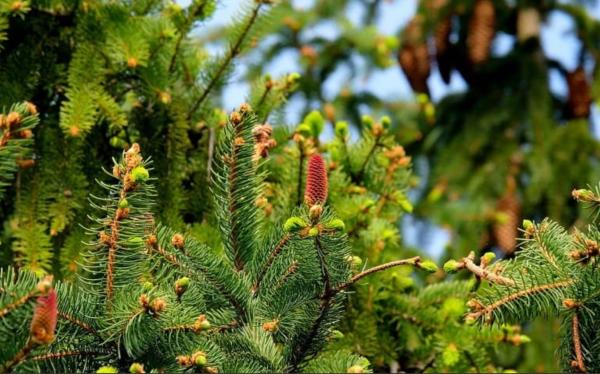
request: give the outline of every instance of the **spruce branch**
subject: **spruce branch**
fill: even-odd
[[[420,256],[416,256],[411,258],[400,260],[390,262],[373,267],[353,276],[349,281],[338,286],[332,291],[336,293],[345,289],[349,287],[363,278],[369,275],[374,273],[383,271],[393,267],[399,266],[408,265],[416,266],[421,260]]]
[[[474,321],[484,316],[488,316],[497,309],[509,303],[524,297],[546,292],[555,289],[565,288],[573,284],[575,280],[559,280],[561,281],[538,285],[509,294],[487,306],[477,306],[475,312],[468,313],[466,319]]]
[[[356,183],[360,183],[362,180],[368,164],[371,159],[374,155],[378,147],[384,146],[380,143],[381,135],[376,135],[374,142],[358,171],[356,173],[352,173],[352,180]]]
[[[515,282],[513,279],[505,277],[493,271],[486,269],[487,264],[482,257],[481,265],[474,264],[475,254],[472,250],[468,256],[458,261],[451,260],[446,263],[445,268],[448,272],[454,272],[463,268],[473,273],[477,278],[486,280],[492,283],[505,286],[515,286]]]
[[[236,39],[231,45],[224,59],[217,70],[211,78],[197,100],[192,104],[190,109],[188,112],[188,120],[198,110],[211,91],[217,84],[228,67],[241,51],[241,47],[257,19],[260,11],[264,4],[264,1],[257,1],[256,4],[252,10],[250,16],[243,29]]]
[[[8,314],[13,311],[30,301],[40,293],[36,290],[33,290],[11,303],[7,305],[3,308],[0,311],[0,318],[4,317]]]
[[[108,247],[106,275],[106,302],[110,305],[113,296],[115,271],[116,253],[120,236],[120,229],[121,221],[127,218],[129,213],[129,209],[126,205],[125,207],[119,207],[115,210],[109,226],[110,230],[110,235],[104,234],[101,238],[102,242]],[[125,154],[124,163],[120,166],[116,166],[114,175],[122,181],[118,195],[120,201],[126,201],[127,194],[135,188],[137,182],[148,177],[144,175],[137,176],[136,172],[140,173],[146,170],[141,166],[142,160],[140,154],[140,148],[138,144],[133,144],[129,150]]]
[[[58,315],[61,319],[65,320],[74,325],[89,333],[94,335],[100,337],[100,334],[93,328],[88,324],[78,319],[71,315],[66,313],[59,310]]]
[[[275,285],[275,288],[281,288],[290,277],[297,272],[299,264],[297,260],[293,260],[289,267],[287,268],[285,272],[278,280]]]
[[[176,65],[175,63],[180,51],[181,45],[185,37],[194,23],[196,17],[203,14],[206,8],[212,0],[205,0],[200,3],[194,2],[192,4],[192,10],[186,17],[185,23],[184,23],[179,31],[179,35],[175,44],[175,47],[169,64],[168,71],[172,73]]]
[[[162,246],[160,244],[159,240],[155,234],[151,234],[146,241],[147,248],[160,256],[165,261],[181,270],[185,275],[198,281],[203,282],[208,280],[212,287],[220,293],[230,304],[236,312],[240,320],[244,320],[246,314],[245,309],[241,301],[229,290],[221,283],[220,283],[218,278],[209,274],[203,269],[198,269],[201,271],[195,272],[196,268],[191,265],[192,260],[187,258],[185,262],[182,258],[181,260],[177,257],[184,257],[181,255],[177,255],[168,251]],[[157,231],[160,237],[171,232],[159,229]],[[198,274],[203,274],[206,278],[200,278]]]
[[[32,340],[34,339],[28,339],[27,343],[16,353],[14,357],[5,363],[0,367],[0,373],[10,373],[14,367],[25,361],[33,349],[34,349],[39,345]]]
[[[543,223],[541,227],[535,226],[533,232],[533,237],[537,244],[539,249],[542,254],[551,265],[558,270],[562,270],[559,266],[556,258],[555,258],[547,247],[540,234],[540,231],[544,229]]]
[[[304,148],[300,141],[299,143],[298,141],[298,146],[300,154],[299,161],[298,173],[297,182],[297,198],[296,205],[299,206],[302,204],[302,198],[303,196],[302,191],[302,187],[304,183],[304,178],[303,174],[304,168],[304,158],[305,160]]]
[[[259,271],[257,278],[252,287],[252,291],[254,298],[258,295],[261,282],[271,266],[273,262],[279,255],[288,243],[292,236],[288,233],[283,236],[277,244],[269,255],[265,263]]]
[[[257,172],[258,166],[254,160],[255,150],[255,141],[252,131],[256,123],[256,118],[248,104],[242,104],[238,111],[232,112],[227,125],[223,131],[223,137],[219,143],[218,151],[212,170],[212,179],[211,188],[214,192],[215,204],[220,221],[220,226],[227,255],[238,272],[244,270],[246,263],[252,259],[256,250],[258,208],[255,203],[258,196],[260,176]]]
[[[35,361],[55,360],[60,359],[67,357],[78,356],[96,356],[106,354],[106,352],[102,351],[91,351],[73,350],[71,351],[65,351],[55,352],[37,355],[32,356],[28,358],[28,360]]]

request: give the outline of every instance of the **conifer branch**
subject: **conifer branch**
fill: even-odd
[[[533,234],[535,242],[537,243],[542,254],[548,261],[552,266],[558,270],[561,270],[556,260],[549,250],[548,249],[542,239],[540,234],[540,230],[536,227]]]
[[[483,268],[473,262],[474,252],[471,252],[467,257],[463,258],[461,262],[464,264],[464,267],[478,277],[500,285],[510,286],[514,286],[515,282],[514,280],[500,275]]]
[[[13,302],[7,305],[7,306],[0,310],[0,318],[4,317],[11,312],[26,303],[34,297],[38,295],[38,290],[34,290],[32,291]]]
[[[106,237],[103,243],[108,246],[106,277],[106,300],[109,305],[114,291],[114,283],[116,255],[120,233],[120,221],[127,217],[128,212],[128,208],[119,208],[116,209],[109,225],[110,229],[110,235]],[[141,156],[139,156],[139,145],[135,144],[126,152],[125,173],[119,176],[122,183],[119,193],[119,202],[126,199],[127,192],[131,190],[135,186],[131,174],[133,169],[138,166],[141,161]]]
[[[280,288],[298,269],[298,261],[294,260],[286,270],[286,271],[277,282],[275,288]]]
[[[322,249],[321,243],[318,236],[315,239],[315,247],[319,260],[321,271],[321,278],[324,288],[319,309],[319,315],[312,325],[309,331],[300,344],[296,347],[292,364],[291,372],[298,372],[298,365],[304,360],[305,356],[317,335],[326,317],[331,305],[335,292],[332,292],[330,276],[327,267],[325,256]]]
[[[170,61],[168,71],[172,73],[175,66],[176,60],[180,50],[183,40],[189,31],[190,27],[193,25],[195,17],[203,13],[205,8],[209,2],[209,0],[205,0],[195,8],[193,12],[187,16],[186,21],[181,30],[176,42],[173,54]],[[193,2],[191,6],[194,6]]]
[[[317,335],[319,329],[323,323],[331,306],[332,301],[332,297],[329,297],[322,301],[319,311],[319,317],[314,321],[310,329],[308,334],[298,346],[297,344],[294,354],[294,359],[292,360],[290,372],[299,372],[298,368],[301,362],[304,360],[305,356]]]
[[[203,329],[200,325],[196,324],[183,324],[164,328],[163,331],[168,332],[192,332],[196,334],[201,332],[214,333],[220,333],[229,330],[233,329],[239,326],[238,322],[234,320],[230,323],[213,327],[207,329]]]
[[[11,372],[13,368],[23,362],[31,352],[38,344],[33,341],[32,339],[28,339],[28,340],[24,347],[16,353],[16,355],[10,360],[5,363],[0,368],[0,373],[7,373]]]
[[[324,286],[324,290],[323,294],[321,298],[323,299],[327,299],[331,298],[332,294],[331,280],[325,255],[318,235],[315,239],[315,246],[319,260],[321,271],[321,278]]]
[[[234,189],[239,188],[238,183],[241,183],[242,176],[238,174],[238,164],[241,160],[243,148],[245,145],[244,134],[245,120],[240,119],[232,121],[233,127],[233,141],[231,145],[231,153],[228,162],[229,171],[227,176],[229,183],[228,197],[227,201],[229,214],[233,217],[238,209],[239,201],[236,201],[234,194]],[[233,223],[229,236],[233,253],[233,259],[236,270],[241,271],[245,266],[242,255],[240,236],[240,231],[241,227]],[[241,139],[241,143],[237,142]]]
[[[577,311],[574,311],[572,318],[572,329],[573,345],[575,353],[576,360],[572,364],[573,367],[577,369],[581,372],[587,372],[584,361],[582,348],[581,344],[580,331],[579,321]]]
[[[152,245],[147,246],[156,253],[160,255],[164,260],[175,266],[179,268],[188,276],[196,278],[195,272],[189,267],[184,264],[178,260],[176,256],[166,251],[156,242]],[[220,284],[216,282],[209,282],[230,304],[236,311],[237,314],[240,319],[244,319],[245,311],[241,303],[228,291]]]
[[[525,297],[544,292],[549,290],[567,287],[573,284],[575,280],[562,280],[557,282],[546,284],[536,286],[513,293],[512,293],[489,305],[467,315],[467,318],[475,320],[479,318],[483,315],[487,315],[502,306],[506,304],[519,299]]]
[[[209,131],[208,147],[207,164],[207,180],[210,180],[210,178],[212,171],[212,166],[213,162],[216,139],[215,129],[211,127],[210,126]]]
[[[68,314],[61,311],[58,311],[58,316],[63,319],[92,334],[99,337],[99,333],[88,324]]]
[[[290,240],[291,236],[290,234],[286,234],[277,244],[267,259],[267,262],[263,266],[259,272],[256,280],[252,288],[252,292],[255,298],[258,294],[259,288],[262,281],[267,272],[271,266],[273,262],[281,252]]]
[[[29,357],[29,360],[34,361],[38,361],[58,359],[75,356],[94,356],[104,354],[107,352],[97,351],[88,351],[74,350],[72,351],[66,351],[56,352],[38,355]]]
[[[263,5],[263,1],[258,1],[253,9],[249,19],[244,28],[234,43],[230,47],[224,60],[219,67],[216,72],[211,78],[209,82],[197,100],[192,104],[188,114],[188,120],[192,116],[208,96],[212,89],[217,83],[235,57],[241,52],[241,47],[243,43],[258,17],[259,12]]]
[[[373,267],[358,274],[352,277],[349,281],[338,286],[334,289],[332,291],[336,293],[348,287],[357,282],[361,279],[371,274],[385,270],[393,267],[405,265],[415,265],[421,260],[419,256],[416,256],[411,258],[389,262],[384,264]]]
[[[378,141],[380,140],[380,136],[376,136],[375,141],[373,145],[369,151],[359,170],[356,174],[352,174],[354,178],[353,179],[354,182],[357,183],[361,181],[363,177],[366,170],[367,165],[370,160],[374,155],[377,148],[383,145]]]
[[[297,201],[296,205],[299,206],[302,204],[302,187],[304,183],[303,171],[304,169],[304,160],[305,156],[304,151],[302,145],[298,142],[299,152],[300,150],[299,165],[297,184]]]

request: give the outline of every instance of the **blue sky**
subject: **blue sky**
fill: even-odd
[[[351,77],[348,71],[340,70],[324,83],[326,97],[333,97],[346,82],[351,81],[354,89],[371,91],[383,98],[412,100],[413,94],[404,76],[398,66],[394,65],[388,69],[378,70],[367,76]],[[546,55],[560,61],[568,70],[576,67],[576,53],[579,43],[574,32],[571,19],[559,12],[550,15],[542,28],[541,41]],[[388,0],[381,3],[382,10],[376,24],[382,34],[395,35],[415,13],[417,0]],[[445,85],[436,69],[433,69],[429,82],[433,99],[437,100],[450,92],[464,90],[466,87],[464,82],[456,72],[450,85]],[[220,2],[216,15],[200,30],[210,30],[230,23],[240,10],[241,1]],[[297,54],[291,52],[285,54],[268,66],[267,70],[274,76],[291,72],[299,69]],[[223,100],[225,108],[232,108],[243,102],[248,92],[248,86],[232,83],[224,93]],[[514,39],[507,35],[498,35],[494,44],[494,53],[503,54],[510,50]],[[551,89],[556,93],[564,94],[566,89],[565,81],[557,74],[553,73],[550,78]],[[358,21],[362,15],[363,7],[358,1],[347,10],[349,18]],[[332,25],[324,25],[312,31],[326,37],[334,38],[337,32]],[[239,64],[231,82],[239,82],[245,66]],[[310,6],[314,0],[296,0],[292,3],[299,8]],[[590,7],[590,13],[600,19],[600,2]],[[298,119],[294,110],[296,106],[292,104],[287,117],[292,122]],[[598,123],[600,119],[596,110],[594,122]],[[215,46],[211,51],[218,53],[221,49]]]

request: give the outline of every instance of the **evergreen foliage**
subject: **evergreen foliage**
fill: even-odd
[[[229,372],[500,371],[505,369],[552,370],[536,353],[552,339],[527,323],[536,316],[559,317],[562,340],[560,351],[564,370],[596,371],[595,279],[596,223],[585,232],[567,232],[560,225],[581,224],[579,209],[566,198],[566,191],[595,177],[598,152],[587,118],[599,92],[594,62],[598,55],[599,24],[580,3],[489,0],[420,0],[417,14],[397,36],[381,34],[376,25],[387,2],[318,1],[299,9],[293,1],[249,0],[241,3],[231,25],[196,36],[221,3],[214,0],[194,0],[184,7],[173,1],[0,0],[0,372],[143,372],[148,371]],[[433,262],[420,260],[417,250],[403,246],[400,226],[406,212],[433,219],[452,234],[445,271],[469,270],[476,280],[447,279]],[[558,12],[571,19],[582,46],[573,71],[546,56],[540,44],[540,26]],[[337,93],[329,85],[346,72],[354,79],[388,68],[401,69],[416,94],[415,102],[395,102],[348,79]],[[246,64],[242,80],[250,87],[246,104],[228,116],[219,99],[240,60]],[[468,89],[435,102],[427,96],[430,72],[437,68],[445,82],[463,77]],[[297,55],[301,72],[275,77],[266,73],[271,63],[291,51]],[[291,129],[281,110],[288,99],[304,103],[301,123]],[[514,253],[520,217],[554,216],[559,221],[525,222],[522,249]],[[491,46],[499,32],[516,39],[508,53],[499,56]],[[569,92],[558,96],[547,87],[550,74],[564,78]],[[576,197],[597,209],[600,192],[577,190]],[[465,301],[478,292],[464,321]],[[475,320],[494,324],[492,330],[471,325]],[[221,46],[222,53],[211,57],[208,44]],[[489,248],[510,258],[496,262]],[[333,37],[319,32],[323,26],[335,29]]]
[[[81,277],[74,282],[58,283],[52,289],[50,277],[38,281],[26,270],[9,270],[2,275],[0,318],[4,319],[2,337],[14,336],[16,343],[2,349],[3,371],[21,370],[41,372],[56,370],[77,372],[109,366],[122,370],[132,367],[147,370],[222,372],[276,372],[306,370],[324,372],[336,368],[366,371],[369,363],[350,352],[318,356],[343,314],[346,289],[367,275],[395,266],[406,265],[436,270],[417,257],[396,261],[352,275],[347,239],[332,210],[321,201],[296,208],[292,220],[304,223],[304,227],[275,226],[263,235],[257,235],[262,218],[257,214],[256,197],[261,191],[261,164],[254,154],[256,150],[252,131],[256,124],[256,116],[246,103],[238,111],[232,113],[219,141],[212,171],[213,188],[225,251],[223,255],[191,238],[155,222],[152,212],[156,195],[151,161],[142,158],[139,145],[134,144],[112,168],[113,182],[99,182],[105,194],[91,196],[90,203],[95,212],[92,225],[88,230],[88,249],[84,252]],[[29,332],[28,322],[32,317],[32,304],[52,300],[57,293],[58,297],[58,326],[55,333],[52,319],[43,319],[47,338],[36,338],[40,317],[35,309]],[[317,159],[312,160],[306,180],[322,178]]]
[[[475,274],[479,281],[485,281],[475,299],[470,300],[468,304],[471,310],[466,317],[467,322],[493,324],[523,322],[539,316],[559,316],[561,320],[561,343],[559,351],[563,370],[575,372],[595,372],[599,370],[597,359],[597,330],[594,316],[597,311],[597,289],[595,285],[597,278],[598,234],[597,219],[599,193],[584,189],[573,191],[573,197],[593,209],[594,223],[583,232],[576,229],[568,232],[556,222],[546,219],[538,224],[528,220],[523,221],[523,239],[514,259],[493,262],[492,252],[482,256],[479,265],[475,264],[474,253],[458,261],[450,260],[444,267],[450,271],[465,269]]]

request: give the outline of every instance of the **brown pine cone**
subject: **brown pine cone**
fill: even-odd
[[[423,37],[421,22],[419,18],[415,17],[409,23],[403,32],[404,38],[401,49],[398,54],[398,61],[410,84],[412,89],[416,92],[430,94],[426,83],[430,73],[430,64],[428,47],[426,42]]]
[[[469,24],[469,28],[466,42],[467,46],[469,60],[474,65],[478,65],[484,62],[489,58],[491,46],[495,34],[496,12],[492,0],[476,0]]]
[[[450,81],[452,66],[452,46],[450,41],[450,37],[452,30],[452,16],[448,16],[440,20],[434,31],[434,40],[435,44],[437,65],[443,80],[447,85]]]
[[[492,231],[496,245],[503,251],[508,254],[512,253],[515,249],[517,245],[518,230],[520,222],[521,209],[521,205],[517,197],[514,193],[507,193],[497,202],[496,211],[503,214],[505,221],[493,224]]]
[[[567,102],[569,111],[569,115],[573,118],[587,118],[590,114],[590,106],[592,102],[591,91],[584,69],[580,66],[572,72],[568,73],[566,77],[569,93]]]

